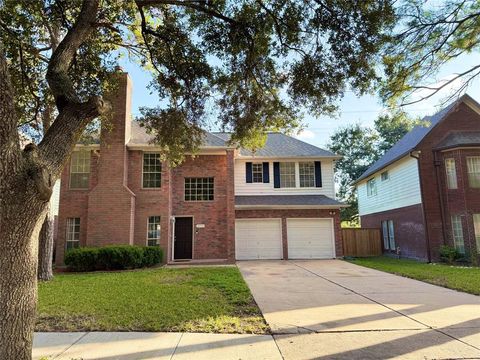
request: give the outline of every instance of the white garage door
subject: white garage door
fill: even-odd
[[[265,259],[283,259],[282,240],[281,219],[237,219],[235,225],[236,260]]]
[[[333,228],[332,223],[332,219],[320,219],[287,219],[288,254],[289,259],[310,259],[335,258]]]

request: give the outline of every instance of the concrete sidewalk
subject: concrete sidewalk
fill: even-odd
[[[235,360],[257,359],[280,360],[282,357],[272,336],[268,335],[217,334],[195,333],[153,333],[131,332],[80,332],[76,333],[36,333],[34,340],[33,358],[36,360],[45,357],[49,359],[81,359],[112,360],[167,359],[180,360],[184,359],[209,360],[219,359],[226,360],[230,359]]]

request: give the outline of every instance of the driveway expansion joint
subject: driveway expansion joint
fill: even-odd
[[[71,348],[78,343],[90,333],[92,332],[88,331],[86,332],[76,340],[68,346],[62,351],[54,356],[54,359],[59,357],[65,353]]]
[[[184,333],[182,332],[179,337],[178,341],[173,352],[172,353],[170,357],[170,360],[172,360],[176,352],[181,341],[183,337]]]
[[[377,304],[386,308],[394,312],[411,320],[420,324],[431,330],[442,334],[452,339],[460,342],[477,350],[480,350],[480,347],[473,345],[445,332],[438,328],[431,326],[413,318],[408,315],[403,313],[388,306],[365,295],[347,287],[332,280],[326,277],[320,275],[304,267],[293,261],[292,262],[294,265],[322,279],[340,287]],[[375,331],[380,331],[378,330],[372,330]]]

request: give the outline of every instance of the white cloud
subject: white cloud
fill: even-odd
[[[312,131],[307,129],[305,129],[299,132],[299,133],[295,135],[295,138],[302,140],[306,140],[315,138],[316,134]]]

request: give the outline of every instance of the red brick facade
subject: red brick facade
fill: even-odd
[[[194,158],[188,157],[182,165],[170,169],[166,163],[162,164],[160,188],[143,188],[142,180],[144,152],[155,152],[153,147],[126,146],[130,141],[131,128],[130,110],[131,86],[128,75],[121,75],[119,93],[111,99],[114,111],[112,123],[107,128],[102,128],[100,145],[90,146],[91,161],[90,159],[89,189],[78,190],[70,189],[70,163],[66,166],[62,174],[61,182],[56,259],[57,266],[63,264],[66,245],[66,226],[68,218],[80,218],[80,246],[101,246],[115,244],[133,244],[143,246],[147,244],[148,217],[153,216],[160,216],[160,245],[165,251],[165,262],[173,261],[172,248],[175,217],[193,217],[193,250],[192,259],[201,262],[235,262],[235,217],[247,217],[251,215],[267,217],[282,216],[285,228],[285,217],[332,217],[327,210],[235,211],[234,159],[235,151],[229,148],[206,149]],[[185,178],[207,178],[214,178],[214,199],[210,201],[185,201]],[[342,251],[339,214],[338,208],[334,216],[337,256],[342,256]],[[286,229],[284,229],[284,245],[286,249]]]
[[[427,248],[425,238],[425,228],[423,218],[423,210],[421,204],[417,204],[392,210],[385,211],[362,216],[361,220],[363,228],[381,228],[381,222],[387,220],[391,220],[395,223],[394,232],[395,245],[400,248],[400,254],[410,258],[423,259],[427,259]]]
[[[434,261],[439,259],[439,247],[444,244],[453,245],[451,230],[451,215],[456,213],[462,216],[464,238],[466,250],[476,254],[472,214],[480,212],[480,189],[474,189],[469,186],[467,176],[466,155],[480,155],[480,148],[472,149],[447,150],[447,151],[434,150],[441,141],[453,131],[474,131],[479,129],[480,123],[480,116],[464,103],[460,103],[458,107],[443,121],[434,128],[430,132],[419,145],[420,157],[419,161],[422,195],[425,211],[427,230],[431,252],[431,257]],[[454,190],[447,190],[446,181],[444,158],[452,156],[456,158],[456,170],[458,189]]]
[[[302,210],[292,209],[286,210],[236,210],[235,215],[236,219],[255,218],[282,218],[282,232],[283,258],[288,259],[287,218],[333,218],[334,224],[335,249],[336,257],[343,257],[343,248],[340,216],[338,210],[314,209],[304,209]]]
[[[418,159],[422,204],[411,207],[403,208],[361,216],[362,226],[369,227],[380,227],[380,220],[394,219],[396,241],[403,254],[412,257],[435,261],[439,261],[439,250],[442,245],[454,246],[452,234],[451,215],[461,215],[464,242],[468,260],[479,261],[478,253],[480,249],[476,248],[475,234],[472,215],[480,213],[480,188],[472,188],[468,182],[467,163],[466,156],[480,156],[480,147],[476,146],[460,147],[442,150],[439,146],[445,138],[455,132],[471,132],[480,130],[480,115],[464,102],[459,102],[449,115],[431,130],[415,148]],[[457,183],[457,189],[447,189],[445,162],[446,157],[455,159]]]

